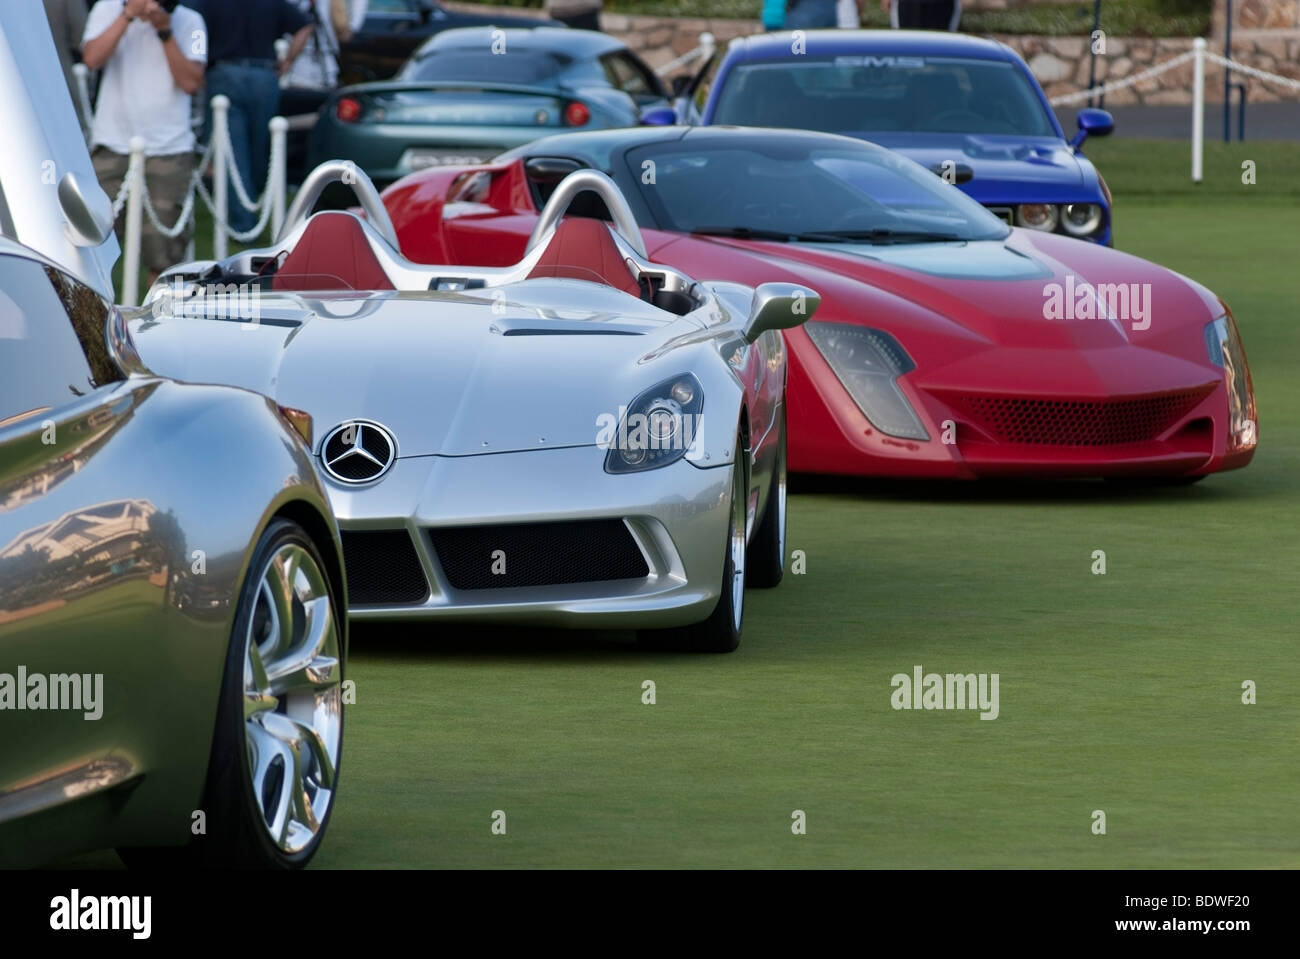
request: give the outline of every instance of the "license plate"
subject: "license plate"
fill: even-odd
[[[420,170],[432,167],[462,165],[474,165],[482,163],[491,158],[489,154],[477,152],[446,152],[415,150],[409,150],[403,157],[402,165],[406,168],[412,170]]]

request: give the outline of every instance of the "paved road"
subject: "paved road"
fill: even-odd
[[[1116,120],[1116,136],[1128,138],[1190,138],[1192,112],[1189,106],[1121,106],[1110,109]],[[1288,101],[1246,104],[1245,136],[1247,140],[1300,140],[1300,101]],[[1221,103],[1207,103],[1204,109],[1206,140],[1221,140],[1223,136],[1223,107]],[[1056,108],[1057,115],[1068,137],[1073,135],[1077,110],[1085,104]],[[1231,123],[1233,139],[1237,137],[1237,112],[1234,100]]]

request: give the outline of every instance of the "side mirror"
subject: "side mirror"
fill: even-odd
[[[947,180],[946,174],[950,172],[953,178],[950,182],[957,184],[969,182],[974,176],[973,169],[970,165],[963,163],[955,163],[951,161],[945,161],[932,165],[929,169],[941,178]]]
[[[1090,136],[1105,136],[1111,134],[1114,128],[1114,119],[1108,111],[1099,109],[1086,108],[1079,111],[1076,119],[1078,132],[1071,142],[1071,146],[1077,148]]]
[[[109,352],[122,372],[127,375],[146,374],[150,372],[142,360],[132,337],[129,331],[126,318],[117,306],[110,308],[106,323],[106,343]]]
[[[60,207],[65,216],[68,236],[75,245],[81,247],[95,247],[106,241],[113,231],[114,219],[111,201],[96,181],[83,183],[72,170],[63,175],[57,186],[57,195]]]
[[[524,171],[527,178],[532,182],[540,184],[553,186],[561,181],[571,173],[581,169],[581,164],[577,161],[569,158],[555,157],[531,157],[524,161]]]
[[[639,124],[650,126],[667,126],[674,125],[677,121],[676,112],[670,107],[652,107],[641,111]]]
[[[757,287],[752,302],[749,316],[744,332],[746,342],[753,343],[765,332],[771,330],[788,329],[802,324],[813,316],[820,304],[820,296],[812,290],[791,283],[765,283]]]

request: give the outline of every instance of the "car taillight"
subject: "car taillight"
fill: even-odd
[[[590,119],[590,112],[587,106],[583,103],[575,101],[569,103],[565,109],[564,116],[565,124],[569,126],[584,126]]]
[[[340,121],[350,123],[358,121],[363,111],[361,102],[353,97],[343,97],[338,100],[335,108],[336,116]]]

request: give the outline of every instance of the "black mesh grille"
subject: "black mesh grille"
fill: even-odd
[[[1035,399],[978,395],[965,396],[963,405],[1002,442],[1062,446],[1107,446],[1151,441],[1171,427],[1207,395],[1208,389],[1193,389],[1143,397],[1096,401]]]
[[[348,583],[350,603],[356,605],[403,605],[421,603],[428,595],[428,586],[411,538],[405,530],[356,530],[341,532]]]
[[[436,528],[428,530],[431,542],[449,583],[456,589],[465,590],[555,585],[647,577],[649,569],[632,535],[620,519],[536,524]]]

